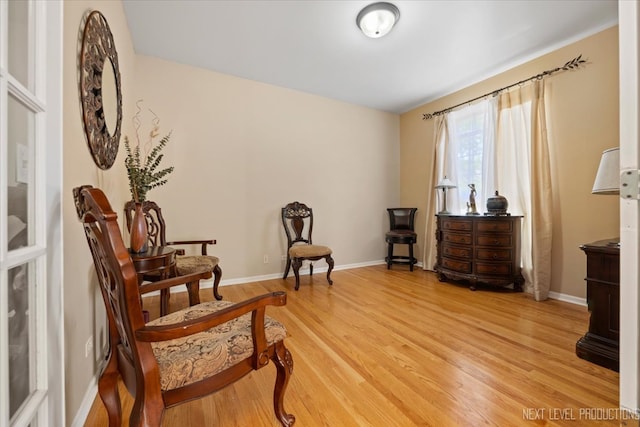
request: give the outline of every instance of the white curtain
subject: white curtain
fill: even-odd
[[[464,200],[469,194],[468,184],[472,182],[476,185],[479,212],[485,211],[485,201],[497,191],[509,200],[508,211],[513,215],[523,215],[521,261],[526,291],[533,293],[536,300],[545,300],[550,288],[552,207],[549,153],[546,135],[543,80],[502,94],[497,97],[451,113],[439,118],[443,123],[436,123],[436,160],[433,174],[436,184],[445,174],[459,187],[449,192],[447,206],[453,214],[465,214]],[[482,144],[482,174],[469,175],[471,166],[479,164],[468,161],[468,146],[463,146],[461,136],[475,131],[469,120],[473,115],[476,128],[474,140],[476,144]],[[435,231],[430,217],[425,242],[425,269],[435,263],[435,245]]]

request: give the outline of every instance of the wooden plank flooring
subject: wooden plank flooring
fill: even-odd
[[[300,291],[293,291],[294,277],[219,288],[225,300],[239,301],[262,293],[278,290],[288,290],[288,302],[286,307],[269,309],[267,314],[285,323],[290,336],[285,341],[294,358],[294,369],[285,399],[285,408],[296,416],[296,426],[373,426],[377,427],[408,426],[589,426],[620,425],[620,420],[587,420],[585,412],[589,408],[618,408],[618,373],[580,359],[575,354],[575,342],[588,330],[587,308],[554,300],[536,303],[529,294],[479,288],[475,293],[464,286],[439,282],[433,273],[396,266],[390,271],[383,265],[333,272],[334,285],[329,287],[323,274],[301,277]],[[246,377],[215,395],[168,409],[165,413],[163,426],[233,426],[244,427],[279,426],[271,410],[275,370],[272,365]],[[97,397],[85,426],[107,426],[106,413]],[[186,292],[171,296],[171,311],[186,306]],[[153,319],[158,315],[158,298],[144,299]],[[131,409],[132,400],[123,387],[122,394],[125,414]],[[211,289],[201,290],[202,300],[212,300]]]

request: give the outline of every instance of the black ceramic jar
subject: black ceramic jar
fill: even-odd
[[[487,201],[487,211],[489,215],[507,215],[508,201],[504,196],[499,195],[497,189],[495,192],[495,196],[489,197]]]

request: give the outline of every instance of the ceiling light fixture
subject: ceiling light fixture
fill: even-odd
[[[373,3],[363,8],[358,14],[356,20],[357,25],[365,35],[371,38],[379,38],[389,33],[399,19],[400,15],[399,10],[395,5],[385,2]]]

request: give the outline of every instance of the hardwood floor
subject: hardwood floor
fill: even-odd
[[[287,306],[268,310],[268,314],[284,323],[290,335],[285,341],[294,358],[294,368],[285,399],[285,409],[296,416],[296,426],[504,426],[573,426],[620,425],[620,419],[604,420],[599,408],[618,408],[618,373],[580,359],[575,354],[575,343],[588,329],[587,308],[554,300],[535,302],[529,294],[481,288],[473,293],[466,286],[439,282],[433,273],[396,266],[390,271],[381,265],[333,272],[334,285],[329,287],[323,273],[301,277],[300,291],[294,291],[294,277],[223,287],[219,291],[226,300],[238,301],[269,291],[288,290]],[[165,413],[163,426],[223,426],[254,427],[279,425],[273,414],[272,399],[275,371],[272,365],[249,375],[233,385],[212,396],[168,409]],[[107,426],[106,413],[97,397],[85,426]],[[187,305],[186,292],[171,296],[170,309],[175,310]],[[158,297],[144,299],[152,318],[158,316]],[[128,413],[133,401],[123,388],[124,414]],[[200,291],[202,300],[212,300],[211,288]],[[601,420],[587,420],[589,413]]]

